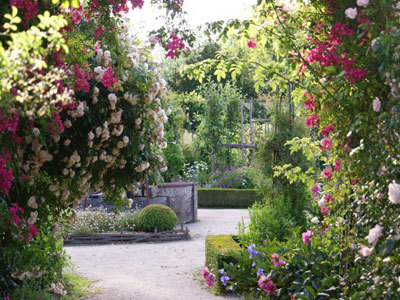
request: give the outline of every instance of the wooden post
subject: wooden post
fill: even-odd
[[[254,144],[254,140],[253,125],[253,99],[251,99],[250,104],[250,113],[249,111],[250,119],[250,132],[251,144]],[[254,164],[255,156],[255,148],[253,148],[252,159],[252,165]]]
[[[214,173],[215,171],[215,162],[214,151],[214,147],[212,144],[212,169]]]
[[[243,100],[241,100],[240,104],[241,120],[241,142],[243,146],[244,143],[244,132],[243,115]],[[242,167],[244,167],[245,163],[244,149],[243,147],[241,148],[242,160]]]
[[[291,129],[292,120],[293,122],[292,117],[292,106],[291,89],[291,83],[289,80],[287,84],[288,86],[288,94],[289,110],[289,121],[290,127]]]

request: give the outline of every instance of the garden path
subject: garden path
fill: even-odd
[[[173,300],[212,300],[235,299],[231,297],[216,296],[206,289],[201,279],[201,269],[204,265],[205,257],[205,239],[206,235],[237,233],[238,222],[243,218],[246,224],[248,220],[248,211],[244,209],[198,209],[198,216],[199,222],[187,225],[190,231],[191,239],[187,241],[156,243],[65,247],[67,254],[71,256],[72,262],[77,268],[78,273],[89,279],[96,281],[94,286],[100,288],[101,292],[90,299],[91,300]]]

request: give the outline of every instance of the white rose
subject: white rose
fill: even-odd
[[[311,219],[311,222],[314,224],[318,224],[319,222],[319,221],[318,217],[315,217]]]
[[[39,129],[35,127],[35,129],[34,127],[32,131],[35,136],[39,136],[40,132],[40,130]]]
[[[88,134],[88,138],[89,140],[93,140],[94,136],[93,132],[91,130]]]
[[[34,209],[37,209],[38,205],[37,206],[36,200],[34,196],[31,196],[28,201],[28,206]]]
[[[377,242],[380,236],[382,235],[383,227],[377,224],[374,228],[370,229],[369,233],[366,237],[366,238],[370,244],[376,245]]]
[[[68,119],[64,121],[64,125],[66,128],[70,128],[72,125],[71,121]]]
[[[326,205],[326,202],[324,196],[322,199],[318,201],[318,205],[321,207]]]
[[[129,141],[129,137],[125,136],[123,137],[123,141],[126,145]]]
[[[389,185],[389,190],[388,194],[389,196],[389,201],[393,203],[394,204],[400,204],[400,184],[398,184],[394,181],[390,184]]]
[[[32,212],[31,211],[30,216],[28,220],[28,224],[32,224],[31,225],[35,223],[37,219],[38,213],[36,212]]]
[[[142,121],[141,118],[137,118],[135,121],[136,126],[137,125],[140,125]]]
[[[381,103],[378,97],[376,97],[375,99],[374,97],[373,104],[373,109],[376,113],[377,112],[380,110],[381,104]]]
[[[369,3],[369,0],[357,0],[357,4],[358,6],[367,7]]]

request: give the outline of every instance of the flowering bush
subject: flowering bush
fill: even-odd
[[[224,170],[218,170],[215,172],[211,173],[209,180],[211,187],[220,188],[233,188],[246,189],[255,188],[255,173],[253,168],[249,167],[235,167],[233,168],[227,168]]]
[[[61,221],[73,218],[75,208],[90,188],[103,190],[108,200],[122,206],[121,189],[133,190],[135,183],[166,170],[161,153],[163,146],[163,128],[168,119],[160,98],[166,91],[165,84],[158,72],[151,67],[147,50],[128,35],[128,25],[120,15],[129,11],[128,1],[90,1],[85,5],[74,7],[54,1],[11,1],[0,8],[0,22],[3,30],[0,47],[0,139],[2,147],[0,151],[0,226],[1,230],[0,249],[0,297],[10,295],[15,286],[24,284],[28,280],[38,283],[44,288],[50,286],[53,291],[62,293],[61,273],[64,260],[56,236]],[[131,1],[134,9],[142,6],[144,1]],[[50,254],[43,256],[44,251]]]

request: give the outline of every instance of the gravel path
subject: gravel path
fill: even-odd
[[[199,222],[187,225],[190,231],[191,240],[159,243],[89,246],[77,246],[65,247],[67,254],[71,256],[72,262],[77,268],[78,273],[97,282],[93,285],[102,291],[90,299],[95,300],[110,300],[117,299],[129,300],[133,299],[148,300],[218,300],[229,299],[229,297],[216,296],[204,287],[204,283],[199,281],[201,277],[200,270],[204,265],[205,257],[205,235],[211,235],[237,233],[238,222],[243,218],[247,224],[248,218],[248,211],[244,209],[198,209],[198,216]]]

